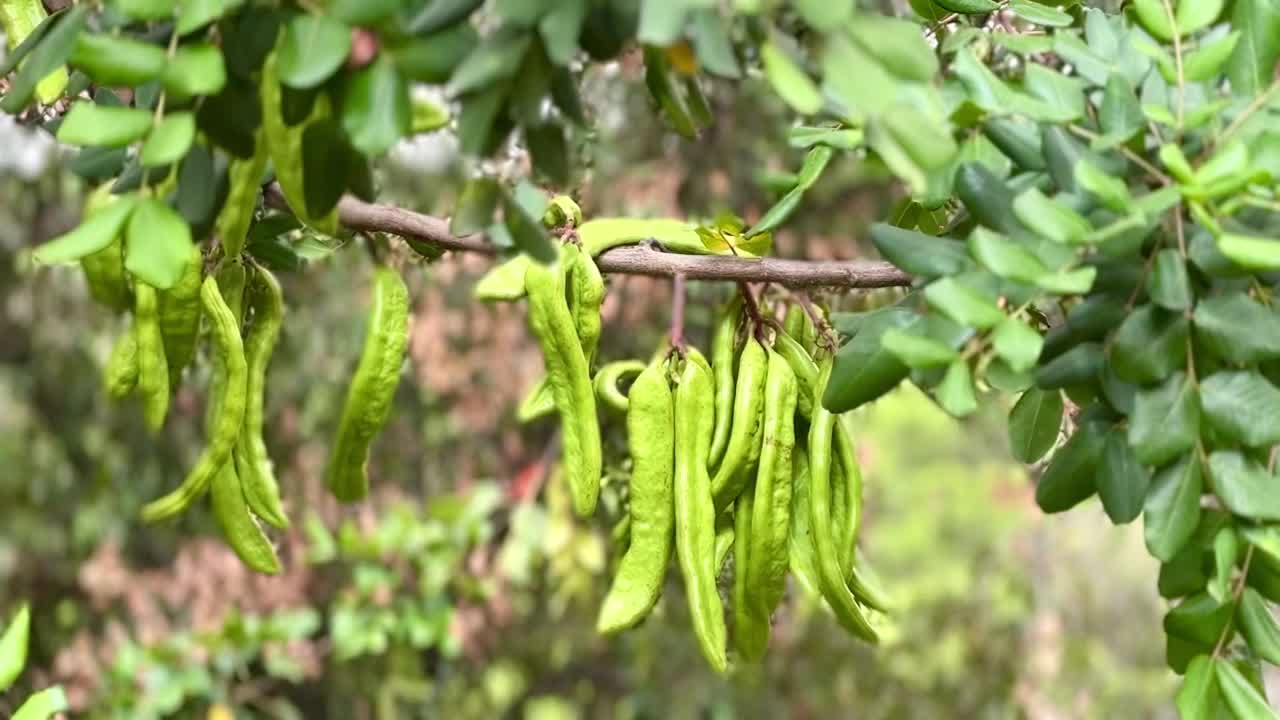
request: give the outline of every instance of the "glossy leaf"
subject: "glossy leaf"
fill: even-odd
[[[166,115],[162,121],[153,128],[139,152],[139,159],[144,167],[162,166],[179,161],[187,154],[194,140],[196,128],[194,115],[189,112],[180,112]]]
[[[1042,365],[1035,371],[1035,381],[1038,386],[1045,389],[1061,389],[1094,381],[1104,366],[1105,358],[1102,346],[1096,343],[1082,343]]]
[[[391,58],[383,53],[371,64],[352,74],[343,95],[342,110],[342,125],[353,147],[367,157],[376,157],[384,154],[411,130],[412,111],[408,84],[400,74]]]
[[[346,25],[332,17],[323,15],[299,14],[286,23],[278,52],[277,68],[281,84],[295,88],[304,89],[318,86],[334,74],[347,58],[351,47],[350,32]]]
[[[988,329],[1003,321],[1007,317],[996,305],[993,298],[988,298],[952,277],[945,277],[932,283],[925,288],[924,294],[927,301],[933,308],[958,323],[980,329]]]
[[[1141,513],[1150,483],[1150,473],[1140,462],[1129,444],[1126,432],[1117,426],[1108,432],[1101,462],[1098,471],[1098,491],[1105,512],[1114,524],[1125,524],[1135,519]]]
[[[885,332],[881,339],[882,346],[897,357],[907,366],[913,368],[927,368],[944,366],[955,360],[959,354],[948,345],[932,338],[908,332],[902,329],[892,328]]]
[[[1264,520],[1280,520],[1280,496],[1275,489],[1280,480],[1261,464],[1236,451],[1219,450],[1212,453],[1209,458],[1209,469],[1216,493],[1228,509],[1237,515]]]
[[[1033,187],[1024,192],[1016,198],[1013,204],[1013,210],[1019,221],[1030,230],[1055,242],[1066,244],[1081,244],[1093,229],[1086,219],[1070,207],[1054,199],[1049,198],[1037,188]]]
[[[1188,325],[1184,315],[1168,313],[1151,305],[1145,305],[1130,314],[1116,331],[1110,356],[1113,367],[1120,378],[1137,383],[1160,382],[1175,370],[1184,367],[1186,356]]]
[[[1216,660],[1213,666],[1223,700],[1235,717],[1241,720],[1266,720],[1279,717],[1262,694],[1238,669],[1228,662]]]
[[[1218,695],[1217,682],[1214,667],[1215,661],[1208,654],[1195,657],[1188,666],[1183,683],[1176,694],[1175,701],[1181,720],[1211,720],[1213,708]]]
[[[181,276],[191,255],[192,239],[190,228],[182,217],[163,202],[153,199],[140,200],[130,215],[126,231],[126,242],[125,269],[138,279],[160,290],[172,288]]]
[[[181,45],[168,62],[162,75],[162,82],[166,92],[179,97],[187,97],[199,95],[217,95],[228,82],[222,52],[215,46],[204,43]]]
[[[1036,487],[1036,503],[1045,513],[1056,513],[1068,510],[1094,494],[1096,490],[1096,471],[1104,443],[1104,431],[1099,425],[1091,423],[1081,426],[1055,454]]]
[[[1012,454],[1019,461],[1027,464],[1034,463],[1046,454],[1056,443],[1059,435],[1064,407],[1060,393],[1032,388],[1023,393],[1009,414],[1009,435]]]
[[[57,138],[60,142],[76,145],[88,145],[104,147],[121,147],[142,138],[152,127],[152,113],[143,109],[105,106],[82,100],[73,104],[58,129]]]
[[[1181,311],[1189,309],[1194,301],[1194,295],[1184,261],[1177,249],[1169,248],[1157,253],[1148,291],[1152,302],[1168,310]]]
[[[77,39],[68,61],[98,83],[109,85],[139,85],[160,76],[165,67],[167,60],[164,48],[157,45],[128,38],[101,33],[81,33]]]
[[[1242,371],[1220,371],[1201,381],[1201,400],[1206,421],[1215,430],[1227,438],[1251,447],[1264,447],[1280,442],[1280,391],[1255,370]]]
[[[1161,386],[1141,391],[1136,395],[1128,433],[1129,442],[1138,460],[1144,464],[1159,466],[1171,461],[1194,447],[1200,431],[1200,400],[1195,385],[1180,371],[1171,376]]]
[[[45,264],[62,264],[71,263],[106,248],[120,235],[136,205],[133,197],[123,197],[85,219],[73,229],[40,245],[33,250],[32,257],[37,262]]]
[[[1237,622],[1241,632],[1253,653],[1263,660],[1274,665],[1280,664],[1280,626],[1266,600],[1254,588],[1245,588],[1241,596],[1237,614]]]
[[[1168,562],[1177,554],[1192,536],[1200,519],[1200,496],[1203,489],[1203,482],[1199,459],[1192,456],[1186,456],[1180,461],[1162,470],[1154,477],[1144,504],[1144,535],[1148,550],[1155,558]]]
[[[893,328],[904,328],[914,323],[919,316],[905,308],[892,306],[867,315],[861,323],[857,334],[837,352],[831,378],[822,401],[824,406],[835,413],[843,413],[877,398],[897,386],[908,375],[908,368],[892,353],[881,345],[882,334]]]
[[[973,264],[962,243],[946,238],[937,237],[883,223],[876,223],[871,228],[870,237],[883,258],[909,273],[925,277],[932,277],[957,274],[971,268]]]
[[[1196,339],[1219,357],[1230,362],[1252,364],[1280,357],[1280,316],[1242,292],[1204,299],[1197,304],[1193,316]]]
[[[1002,236],[981,228],[976,228],[969,238],[968,244],[971,255],[983,266],[1000,277],[1023,282],[1034,282],[1035,278],[1045,274],[1048,270],[1038,258],[1020,245]]]

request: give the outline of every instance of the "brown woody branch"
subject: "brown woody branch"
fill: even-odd
[[[912,277],[884,261],[812,261],[775,258],[752,259],[714,255],[688,255],[666,252],[646,244],[614,248],[603,253],[596,259],[600,271],[610,273],[671,277],[681,275],[688,279],[746,282],[767,282],[789,287],[885,288],[911,285]],[[500,250],[479,235],[460,237],[452,235],[445,220],[393,206],[368,203],[349,195],[343,197],[338,206],[339,222],[354,231],[387,233],[429,242],[445,250],[472,252],[495,256]],[[273,207],[289,209],[278,186],[273,183],[266,190],[266,202]]]

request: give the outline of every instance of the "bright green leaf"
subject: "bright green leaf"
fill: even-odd
[[[81,100],[74,103],[62,122],[57,133],[57,138],[61,143],[107,147],[120,147],[138,140],[151,129],[153,117],[151,112],[143,109],[99,105],[85,100]]]
[[[152,129],[139,154],[139,159],[143,166],[148,167],[162,166],[179,161],[188,152],[195,138],[195,116],[190,112],[179,112],[165,116],[161,122]]]
[[[119,236],[136,204],[132,197],[123,197],[110,205],[94,213],[69,232],[44,243],[33,250],[33,257],[37,262],[45,264],[63,264],[75,262],[107,247]]]
[[[182,217],[164,203],[155,199],[145,199],[139,201],[130,216],[126,231],[126,245],[125,268],[140,281],[145,282],[159,290],[166,290],[172,287],[181,276],[191,255],[192,237],[190,228]]]

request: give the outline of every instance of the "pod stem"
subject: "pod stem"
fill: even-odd
[[[672,291],[672,305],[669,336],[672,348],[683,355],[685,349],[684,328],[684,323],[686,292],[685,275],[677,273],[673,276]]]
[[[744,301],[744,307],[751,322],[753,333],[757,340],[767,345],[764,327],[766,323],[763,317],[756,297],[749,283],[739,280],[738,287]]]

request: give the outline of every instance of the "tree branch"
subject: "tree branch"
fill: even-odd
[[[790,287],[881,288],[911,285],[912,277],[884,261],[812,261],[771,258],[754,259],[714,255],[688,255],[666,252],[642,245],[616,247],[603,253],[596,260],[600,270],[607,273],[673,277],[680,274],[688,279],[751,282],[768,282]],[[445,220],[393,206],[367,203],[349,195],[343,197],[338,206],[338,216],[341,223],[352,231],[381,232],[427,241],[447,250],[473,252],[493,256],[499,255],[499,249],[479,235],[457,237],[452,235]],[[273,183],[265,189],[266,204],[281,209],[289,208],[278,186]]]

